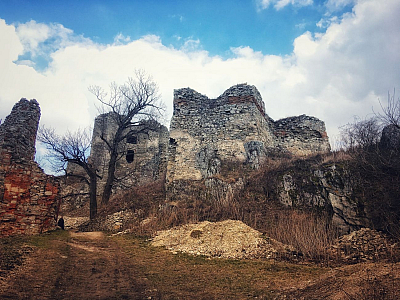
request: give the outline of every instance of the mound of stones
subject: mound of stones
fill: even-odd
[[[363,261],[372,261],[382,259],[395,259],[400,256],[400,251],[398,243],[396,243],[383,233],[367,228],[363,228],[347,235],[341,236],[329,250],[331,257],[351,263],[355,263]]]
[[[264,237],[259,231],[253,229],[240,221],[230,220],[219,222],[209,222],[207,221],[195,224],[190,224],[177,227],[164,231],[159,231],[151,242],[153,246],[163,246],[174,253],[181,252],[193,255],[201,255],[209,257],[214,257],[234,259],[271,258],[287,257],[295,252],[293,247],[288,245],[283,244],[273,239]]]

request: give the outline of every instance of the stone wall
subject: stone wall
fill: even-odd
[[[281,119],[275,122],[274,123],[274,133],[277,139],[278,146],[297,156],[304,156],[315,153],[322,153],[329,152],[330,148],[324,122],[314,117],[303,115],[299,116]]]
[[[164,176],[166,170],[169,132],[167,128],[154,121],[143,121],[142,125],[131,129],[123,133],[125,137],[124,141],[120,144],[120,150],[121,156],[117,163],[116,172],[116,177],[120,179],[115,185],[115,189],[122,188],[122,189],[137,185],[142,185],[156,180]],[[100,194],[103,190],[107,174],[109,158],[109,152],[105,143],[101,138],[102,134],[106,140],[112,140],[117,129],[117,124],[112,112],[98,116],[95,120],[89,161],[95,166],[99,174],[102,178],[98,180],[98,193]]]
[[[278,153],[285,153],[297,156],[302,156],[330,151],[330,147],[324,123],[316,118],[303,115],[274,121],[265,112],[265,106],[260,94],[254,85],[238,84],[225,91],[222,95],[215,99],[211,99],[189,88],[185,88],[174,91],[174,111],[170,127],[170,136],[169,155],[166,180],[167,184],[167,193],[172,194],[183,184],[178,181],[205,180],[217,176],[225,165],[240,162],[254,169],[259,168],[267,156]]]
[[[11,113],[0,126],[0,235],[5,236],[17,234],[37,234],[55,228],[55,221],[57,217],[59,202],[59,183],[55,177],[46,175],[34,160],[36,136],[40,115],[40,110],[39,105],[36,100],[31,100],[21,99],[13,108]]]
[[[222,160],[248,162],[256,166],[265,154],[268,147],[275,147],[275,137],[271,129],[271,120],[265,117],[264,105],[258,92],[253,86],[239,85],[229,89],[216,99],[210,99],[188,88],[174,91],[174,112],[170,127],[170,142],[169,161],[167,171],[167,181],[184,180],[199,180],[218,174]]]

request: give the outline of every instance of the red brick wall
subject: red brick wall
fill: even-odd
[[[38,234],[55,228],[56,221],[59,205],[59,181],[53,176],[46,175],[43,171],[33,159],[35,152],[35,144],[37,128],[40,116],[40,110],[38,104],[34,99],[30,101],[22,99],[14,107],[12,112],[0,126],[0,236],[6,236],[18,234]]]

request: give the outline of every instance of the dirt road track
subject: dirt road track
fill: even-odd
[[[125,259],[125,255],[116,243],[99,232],[78,233],[70,232],[69,236],[65,241],[53,239],[51,247],[41,248],[28,258],[22,267],[17,269],[7,280],[0,285],[0,299],[156,299],[147,285],[146,280],[135,273],[136,268],[131,263],[129,259]]]
[[[332,268],[313,265],[264,260],[236,260],[214,259],[177,253],[173,254],[168,250],[151,246],[146,238],[132,235],[124,235],[109,237],[100,232],[76,233],[61,230],[33,237],[25,237],[14,246],[19,249],[25,244],[34,251],[28,253],[23,264],[6,273],[0,271],[0,299],[133,299],[181,300],[264,299],[326,299],[337,300],[360,299],[377,299],[394,300],[400,299],[400,262],[368,262],[351,265],[344,265]]]

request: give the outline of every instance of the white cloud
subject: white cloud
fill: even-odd
[[[329,27],[332,23],[339,23],[340,21],[338,17],[336,16],[332,16],[334,17],[325,17],[321,19],[321,20],[316,23],[316,26],[320,28],[325,28]]]
[[[198,50],[201,49],[201,44],[199,39],[187,38],[181,48],[182,51],[187,52],[193,52]]]
[[[31,52],[35,53],[38,47],[38,45],[46,40],[50,37],[51,27],[45,24],[39,24],[32,20],[32,21],[19,25],[16,30],[18,36],[21,42],[24,46],[24,51]]]
[[[118,33],[114,38],[114,45],[119,45],[129,43],[131,40],[130,36],[125,36],[121,33]]]
[[[1,31],[0,31],[3,43],[0,43],[0,65],[3,71],[5,67],[10,64],[15,60],[18,59],[18,56],[23,53],[24,48],[15,32],[15,28],[11,25],[7,25],[4,20],[0,19],[0,25]],[[2,71],[1,74],[5,74]]]
[[[23,24],[18,24],[16,28],[16,33],[20,40],[24,48],[24,53],[30,53],[34,57],[40,55],[47,55],[59,48],[68,46],[69,45],[80,42],[91,43],[91,41],[80,36],[75,35],[72,30],[66,28],[62,25],[53,23],[49,24],[39,23],[33,20]]]
[[[150,35],[137,40],[103,46],[61,30],[58,32],[64,37],[55,37],[50,23],[48,30],[36,24],[30,28],[37,28],[38,32],[21,31],[0,19],[0,35],[5,42],[0,44],[0,118],[4,118],[10,111],[14,103],[22,97],[38,99],[42,109],[41,123],[55,127],[60,134],[68,128],[73,131],[80,127],[91,126],[96,115],[95,98],[87,89],[89,85],[100,85],[107,90],[110,82],[123,83],[133,72],[134,68],[144,68],[159,84],[161,94],[171,116],[172,111],[173,89],[190,87],[210,97],[216,97],[232,85],[244,82],[255,85],[260,91],[265,103],[268,114],[275,119],[305,113],[325,120],[330,137],[338,133],[337,127],[351,121],[354,115],[364,116],[371,113],[372,107],[378,108],[378,98],[385,100],[388,91],[400,84],[400,17],[400,2],[396,0],[364,0],[356,4],[351,14],[347,14],[329,25],[325,33],[316,34],[306,32],[295,39],[293,53],[288,56],[265,55],[246,46],[231,49],[233,57],[229,59],[213,56],[201,48],[200,40],[188,41],[188,47],[180,49],[164,45],[158,36]],[[28,61],[13,63],[23,52],[41,49],[47,31],[58,48],[52,51],[48,68],[40,72],[36,71]]]
[[[325,4],[329,12],[336,12],[341,10],[347,6],[353,5],[358,1],[356,0],[328,0]]]
[[[312,5],[313,4],[313,0],[257,0],[257,6],[258,10],[268,9],[270,5],[273,5],[276,10],[279,10],[287,6],[287,5],[291,5],[299,7]]]

